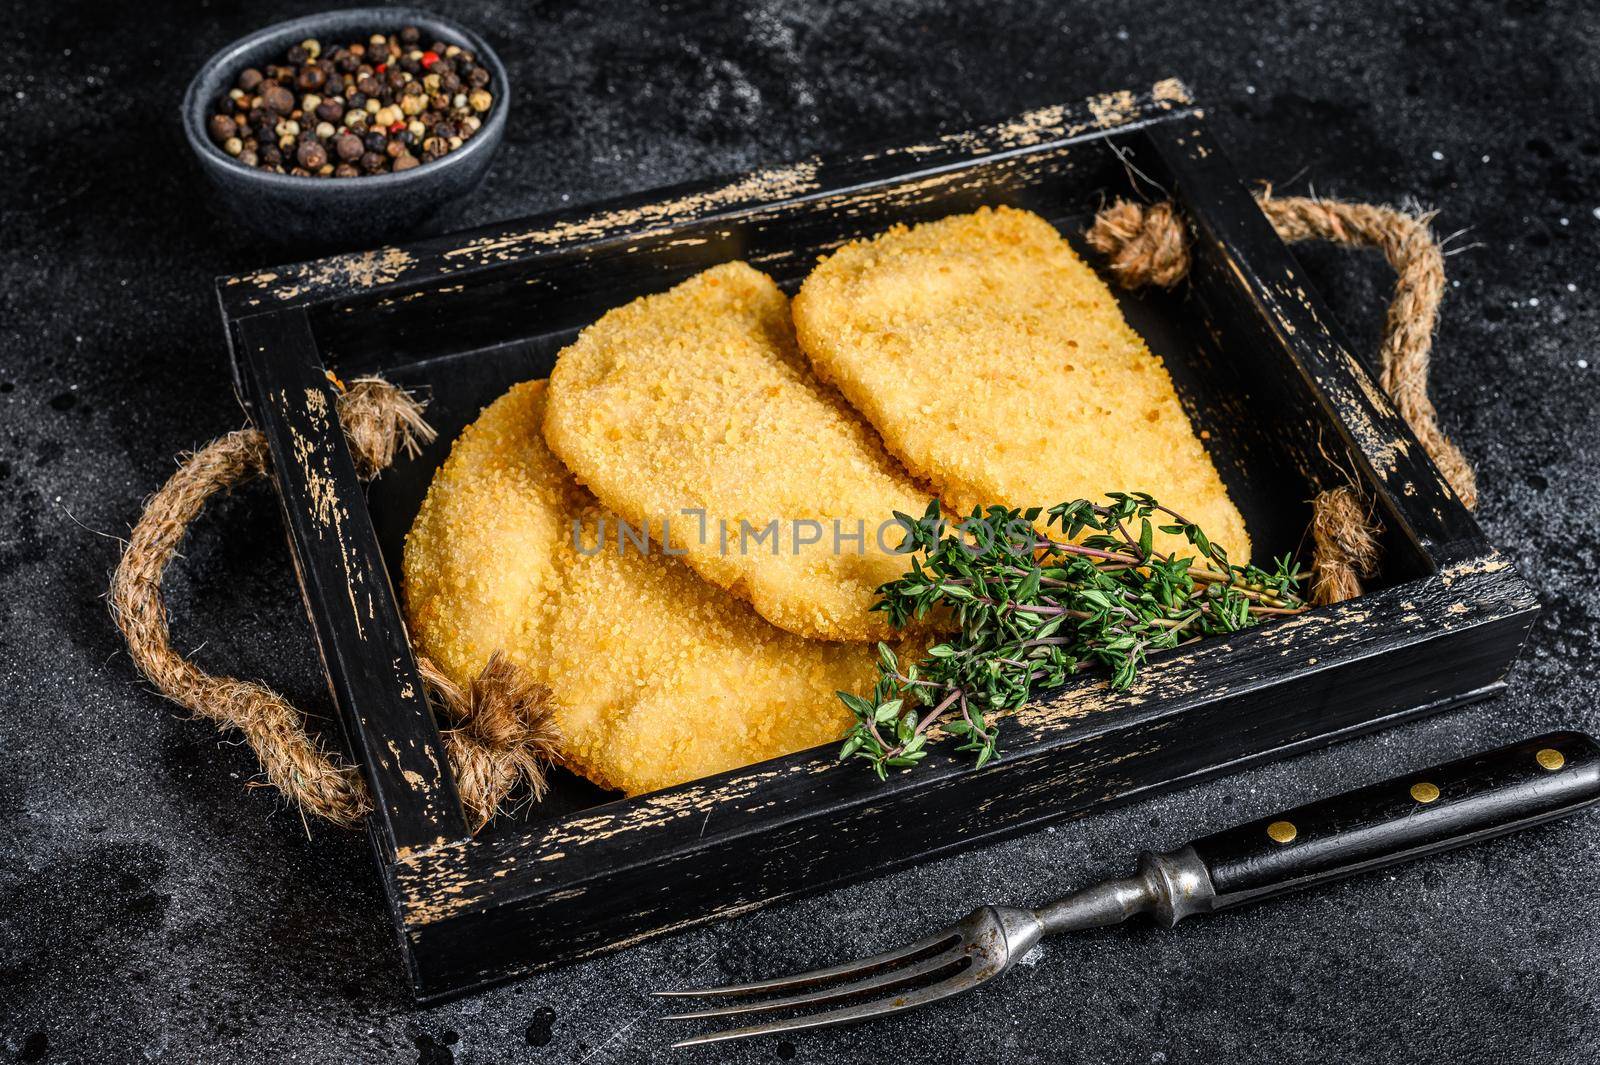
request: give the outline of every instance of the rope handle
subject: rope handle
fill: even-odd
[[[320,745],[305,728],[306,715],[265,684],[207,673],[172,647],[162,581],[188,530],[212,496],[267,473],[269,445],[261,431],[249,428],[227,433],[185,457],[168,481],[147,501],[115,571],[109,597],[110,609],[137,667],[162,695],[193,713],[240,732],[257,757],[268,782],[303,811],[346,827],[361,823],[372,802],[360,770]],[[536,800],[545,789],[544,764],[554,755],[555,743],[544,691],[498,653],[465,691],[423,657],[417,661],[427,689],[455,726],[442,733],[463,805],[481,826],[497,813],[516,786],[525,782]],[[338,410],[359,474],[369,479],[391,465],[398,451],[411,453],[434,436],[413,396],[379,378],[364,378],[339,393]]]
[[[1287,243],[1314,240],[1380,250],[1397,276],[1379,351],[1380,384],[1456,493],[1470,509],[1477,506],[1476,478],[1470,462],[1438,426],[1437,413],[1427,391],[1433,337],[1445,280],[1443,252],[1431,229],[1432,212],[1415,215],[1391,207],[1305,197],[1275,197],[1266,185],[1254,197],[1280,238]],[[1189,234],[1172,203],[1143,204],[1119,200],[1099,211],[1087,235],[1089,245],[1106,257],[1112,273],[1124,287],[1174,287],[1189,274]],[[1339,486],[1321,492],[1313,499],[1313,600],[1327,605],[1361,595],[1361,580],[1377,575],[1380,552],[1373,514],[1354,487]]]

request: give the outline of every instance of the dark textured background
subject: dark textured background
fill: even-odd
[[[1595,238],[1600,229],[1600,13],[1586,3],[1415,3],[1187,5],[935,2],[597,5],[441,4],[497,44],[517,81],[508,144],[461,222],[475,224],[596,197],[984,119],[1179,73],[1200,93],[1239,169],[1293,190],[1435,205],[1456,241],[1434,385],[1446,426],[1480,464],[1483,524],[1538,588],[1546,609],[1506,698],[821,897],[687,933],[429,1010],[411,1008],[365,840],[304,825],[256,789],[249,754],[147,693],[121,651],[100,598],[122,534],[179,451],[239,424],[209,283],[215,274],[263,264],[263,252],[204,209],[174,114],[186,77],[213,47],[310,4],[13,4],[1,19],[0,110],[6,128],[0,250],[0,737],[0,1054],[19,1061],[644,1061],[668,1056],[649,988],[802,966],[953,918],[980,900],[1033,900],[1123,868],[1128,855],[1290,803],[1561,725],[1600,730],[1593,646],[1600,632],[1594,492],[1600,465]],[[1048,943],[1038,963],[966,999],[888,1024],[703,1052],[693,1060],[1164,1062],[1593,1061],[1600,1030],[1600,821],[1594,815],[1169,932],[1138,926]],[[269,492],[258,485],[213,508],[170,583],[178,642],[216,669],[269,680],[319,711],[329,707]],[[1388,278],[1375,258],[1297,249],[1362,350],[1374,347]]]

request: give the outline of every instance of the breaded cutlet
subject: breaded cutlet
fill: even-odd
[[[800,345],[820,377],[836,386],[879,432],[890,451],[964,514],[976,505],[1042,506],[1079,498],[1099,499],[1108,491],[1143,491],[1197,523],[1240,564],[1248,560],[1251,546],[1244,522],[1186,416],[1167,370],[1123,318],[1113,293],[1046,220],[1030,212],[1000,207],[886,232],[839,248],[813,269],[794,301],[793,316]],[[1181,537],[1157,533],[1157,550],[1194,553]]]
[[[551,449],[606,506],[638,529],[647,526],[657,542],[665,519],[671,545],[701,577],[749,601],[763,618],[790,632],[819,639],[864,641],[892,638],[885,614],[870,612],[878,586],[904,574],[909,559],[896,553],[905,531],[891,522],[896,511],[920,517],[929,497],[885,451],[875,432],[831,389],[819,383],[796,348],[787,298],[769,277],[736,261],[710,269],[661,294],[638,299],[603,316],[560,354],[551,378],[545,438]]]
[[[497,649],[548,689],[564,763],[601,786],[638,794],[839,739],[853,720],[833,693],[868,690],[876,675],[873,652],[867,646],[806,640],[768,624],[744,602],[702,580],[676,559],[594,546],[598,520],[614,523],[544,445],[545,381],[517,385],[487,408],[459,437],[435,478],[407,539],[402,569],[408,621],[415,644],[457,682],[468,684]],[[580,551],[571,538],[574,520],[586,530]]]

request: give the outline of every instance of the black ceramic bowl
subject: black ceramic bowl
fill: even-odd
[[[188,85],[182,108],[183,131],[205,174],[239,223],[275,243],[332,244],[369,243],[395,237],[424,225],[444,207],[469,195],[477,187],[504,135],[510,96],[508,76],[500,59],[481,37],[451,20],[417,9],[372,7],[338,10],[275,24],[232,43],[211,57]],[[247,67],[280,61],[289,47],[311,37],[329,48],[365,39],[375,32],[395,32],[406,25],[418,26],[425,40],[442,40],[472,51],[491,71],[489,89],[496,98],[479,131],[460,148],[441,158],[403,172],[348,178],[303,177],[264,171],[239,163],[208,138],[205,127],[215,101],[232,88],[239,73]]]

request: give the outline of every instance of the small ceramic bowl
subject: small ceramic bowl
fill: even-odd
[[[274,24],[232,43],[211,57],[190,82],[183,101],[182,120],[186,137],[208,179],[240,225],[273,242],[321,245],[370,243],[395,237],[424,225],[444,207],[469,195],[478,186],[503,138],[510,99],[509,79],[502,61],[480,36],[450,20],[418,9],[373,7],[338,10]],[[205,127],[216,101],[233,86],[244,68],[280,61],[289,47],[311,37],[330,48],[365,39],[375,32],[396,32],[404,26],[418,26],[425,39],[452,42],[472,52],[491,72],[490,92],[496,97],[479,131],[460,148],[441,158],[403,172],[348,178],[302,177],[259,170],[236,161],[208,138]]]

